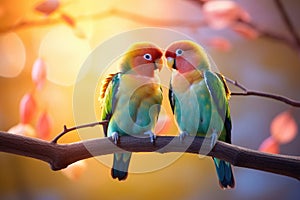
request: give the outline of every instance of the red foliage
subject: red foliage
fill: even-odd
[[[169,132],[169,131],[172,127],[172,123],[171,119],[167,116],[166,115],[162,115],[160,116],[159,117],[159,118],[155,127],[154,133],[158,135],[163,134],[165,134]]]
[[[26,124],[20,123],[10,128],[7,132],[13,134],[26,136],[31,137],[36,137],[36,133],[33,127],[29,124]]]
[[[206,19],[209,26],[216,29],[220,29],[225,28],[234,24],[237,20],[250,21],[250,17],[249,14],[236,3],[233,1],[224,0],[214,1],[213,0],[206,2],[203,6],[203,12],[205,19]]]
[[[52,121],[50,117],[47,112],[43,112],[39,118],[37,122],[36,127],[37,137],[42,139],[46,140],[50,139],[50,135],[52,127]]]
[[[26,93],[21,100],[20,105],[20,109],[19,107],[20,113],[20,117],[21,123],[26,124],[30,122],[34,116],[34,115],[36,111],[37,105],[35,100],[32,94],[30,93]]]
[[[276,116],[272,121],[270,129],[272,137],[279,143],[281,144],[285,144],[293,140],[297,134],[298,130],[297,124],[296,124],[295,120],[289,111],[285,111]]]
[[[217,37],[210,39],[208,42],[208,44],[214,48],[218,49],[218,50],[226,52],[230,50],[231,49],[231,45],[229,41],[227,39],[219,37]]]
[[[279,143],[275,140],[274,139],[271,135],[270,137],[269,137],[263,141],[264,142],[260,145],[259,150],[263,152],[277,154],[279,153]]]
[[[65,14],[61,14],[62,21],[63,19],[69,26],[74,27],[75,27],[76,23],[75,19],[73,18],[69,15]]]
[[[249,39],[256,39],[259,35],[259,33],[254,29],[249,26],[248,26],[244,24],[238,23],[239,24],[235,24],[232,28],[234,31]]]
[[[32,79],[38,89],[41,89],[45,82],[46,78],[46,65],[42,58],[38,58],[35,62],[32,69]]]
[[[67,176],[69,179],[74,180],[78,180],[85,170],[86,168],[86,162],[83,160],[79,160],[81,161],[78,161],[70,165],[66,168],[61,170],[63,174]]]
[[[50,15],[51,14],[59,8],[60,4],[59,0],[46,0],[42,2],[35,6],[35,10],[46,15]]]

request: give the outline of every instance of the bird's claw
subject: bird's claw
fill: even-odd
[[[185,131],[184,131],[179,134],[179,138],[180,142],[184,142],[182,141],[184,140],[187,135],[188,137],[188,133]]]
[[[156,135],[151,131],[148,131],[143,134],[145,135],[149,135],[150,139],[150,142],[153,143],[154,143],[156,139]]]
[[[112,137],[113,140],[115,144],[117,144],[119,139],[119,136],[117,132],[113,132],[111,137]]]

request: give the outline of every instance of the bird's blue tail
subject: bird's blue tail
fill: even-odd
[[[217,159],[218,158],[213,158],[215,165],[217,173],[219,180],[220,187],[223,189],[230,188],[234,188],[235,184],[235,182],[232,170],[231,164],[225,161]]]
[[[118,178],[119,181],[124,180],[127,178],[128,174],[128,169],[131,156],[131,153],[115,153],[114,155],[113,166],[111,170],[111,174],[114,179]]]

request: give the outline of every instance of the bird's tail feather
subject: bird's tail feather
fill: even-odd
[[[114,155],[113,166],[111,170],[111,174],[114,179],[116,179],[116,177],[119,181],[124,180],[127,178],[128,174],[128,169],[131,156],[131,153],[115,153]]]
[[[232,170],[231,164],[225,161],[217,159],[218,158],[213,158],[215,165],[217,173],[219,180],[220,187],[223,189],[230,188],[234,188],[235,184],[235,182]]]

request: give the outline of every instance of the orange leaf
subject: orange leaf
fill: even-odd
[[[30,122],[34,116],[34,115],[36,111],[36,103],[32,94],[30,93],[26,93],[21,100],[20,105],[20,113],[21,123],[26,124]]]
[[[32,79],[38,89],[41,89],[44,84],[44,83],[46,79],[46,65],[42,58],[38,58],[35,62],[32,69]]]
[[[72,27],[75,27],[76,23],[74,19],[75,18],[73,18],[70,16],[66,14],[61,14],[61,18],[69,25]]]
[[[273,120],[271,124],[270,130],[271,134],[276,141],[281,144],[285,144],[293,140],[297,134],[298,130],[298,127],[296,122],[292,115],[291,115],[289,111],[285,111],[276,116]]]
[[[172,127],[171,119],[168,116],[164,115],[160,115],[158,119],[157,123],[154,130],[155,134],[159,135],[160,134],[165,134],[169,132],[169,131]]]
[[[78,161],[74,163],[73,163],[66,168],[61,170],[63,174],[67,176],[69,179],[74,180],[78,180],[85,170],[86,168],[86,162],[84,160],[80,160]]]
[[[259,33],[254,29],[246,25],[240,23],[235,25],[234,24],[233,29],[234,31],[249,39],[256,39],[259,35]]]
[[[231,49],[231,45],[229,41],[227,39],[219,37],[215,37],[217,38],[213,38],[208,41],[208,44],[214,48],[218,49],[218,50],[226,52],[230,50]]]
[[[52,127],[52,122],[50,116],[46,113],[48,112],[44,112],[39,118],[37,122],[36,129],[37,133],[37,137],[42,139],[47,140],[50,138],[50,135]]]
[[[236,3],[233,1],[224,0],[220,0],[218,1],[210,1],[206,2],[203,6],[203,12],[204,16],[207,21],[208,25],[212,27],[212,28],[219,29],[225,28],[231,25],[237,21],[237,20],[241,19],[244,21],[250,21],[250,19],[249,14]]]
[[[49,15],[58,9],[60,5],[59,0],[46,0],[42,2],[35,6],[35,10],[46,15]]]
[[[20,123],[10,128],[7,132],[13,134],[27,136],[32,137],[36,137],[36,133],[32,126],[28,124],[24,124]]]
[[[259,148],[259,152],[260,151],[268,153],[278,154],[279,152],[279,145],[276,141],[271,135],[270,137],[269,137],[263,141]]]

